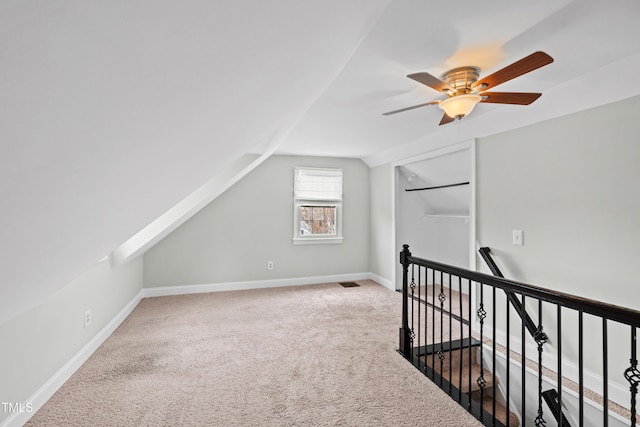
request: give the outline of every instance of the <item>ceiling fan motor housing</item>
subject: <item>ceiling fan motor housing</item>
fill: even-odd
[[[452,96],[465,94],[469,94],[475,92],[471,87],[479,78],[479,68],[471,66],[465,66],[452,69],[442,74],[441,79],[443,81],[454,89],[454,94],[447,90],[447,95]]]

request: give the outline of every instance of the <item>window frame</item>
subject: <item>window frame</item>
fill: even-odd
[[[343,204],[342,197],[334,199],[323,200],[308,198],[296,198],[296,179],[299,170],[318,171],[326,171],[332,173],[340,172],[342,184],[343,188],[343,180],[344,174],[342,169],[319,168],[305,167],[295,167],[294,170],[293,222],[293,242],[295,245],[304,244],[337,244],[342,243],[344,239],[342,231],[342,218]],[[335,206],[335,234],[330,235],[324,234],[315,234],[300,235],[300,225],[301,217],[300,212],[302,206],[320,207]]]

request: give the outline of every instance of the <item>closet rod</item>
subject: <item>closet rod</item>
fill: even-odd
[[[468,182],[464,182],[452,184],[437,186],[421,188],[411,189],[406,189],[404,190],[408,192],[411,191],[416,191],[429,190],[453,187],[465,185],[467,185],[471,182],[466,181]]]

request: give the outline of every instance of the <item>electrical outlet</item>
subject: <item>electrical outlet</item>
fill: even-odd
[[[91,323],[91,310],[86,310],[84,314],[84,328],[87,328]]]
[[[274,268],[274,262],[272,261],[268,261],[267,264],[267,269],[269,270],[273,270]]]

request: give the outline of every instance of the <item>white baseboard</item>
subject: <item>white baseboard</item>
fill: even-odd
[[[369,273],[369,279],[374,281],[386,288],[387,288],[394,291],[396,290],[394,286],[392,281],[388,279],[386,279],[378,275],[373,273]]]
[[[348,274],[277,279],[235,282],[228,282],[208,284],[202,284],[175,286],[143,288],[143,298],[152,297],[167,296],[191,294],[226,291],[256,289],[317,284],[344,281],[367,280],[369,279],[379,281],[371,277],[372,273],[354,273]]]
[[[608,386],[608,399],[614,402],[628,410],[630,409],[630,397],[628,385],[622,385],[609,379]],[[601,375],[585,369],[583,371],[583,383],[585,387],[601,395],[603,394],[603,379]],[[575,362],[568,359],[562,359],[562,376],[571,380],[577,384],[579,380],[579,367]],[[549,351],[548,348],[543,353],[543,366],[557,374],[557,358],[555,352]],[[516,353],[521,355],[521,341],[520,337],[511,336],[510,341],[510,349]],[[527,357],[533,359],[537,358],[537,346],[531,343],[525,343]],[[506,335],[504,331],[496,330],[496,342],[503,346],[506,346]]]
[[[142,289],[124,308],[83,347],[62,367],[37,390],[27,401],[31,403],[31,412],[16,412],[3,421],[0,425],[0,427],[16,427],[24,425],[34,413],[38,411],[53,395],[82,365],[106,340],[127,317],[134,309],[143,297]]]
[[[579,396],[577,392],[563,387],[563,413],[568,419],[571,425],[577,425],[578,414]],[[603,406],[585,397],[583,400],[585,417],[584,423],[585,427],[593,427],[602,425]],[[538,380],[538,372],[530,367],[525,367],[528,385],[527,389],[528,393],[527,402],[536,402],[538,398],[537,389],[533,384],[537,384]],[[504,387],[505,381],[505,368],[507,361],[505,355],[499,351],[496,351],[498,371],[493,373],[499,378],[497,386],[502,396],[506,395]],[[627,425],[628,421],[616,413],[610,410],[608,414],[608,422],[611,427],[622,427]],[[512,369],[511,378],[520,377],[521,365],[519,362],[509,359]],[[543,375],[542,379],[543,385],[543,389],[555,388],[557,383]],[[529,409],[527,418],[532,424],[535,410],[535,405],[527,404]],[[528,422],[522,422],[522,414],[520,412],[520,405],[515,405],[511,410],[517,413],[522,425]],[[492,353],[491,346],[485,344],[483,347],[486,358],[490,358]],[[547,411],[547,416],[553,418]],[[550,420],[554,426],[555,420]],[[545,407],[545,411],[549,410]]]

